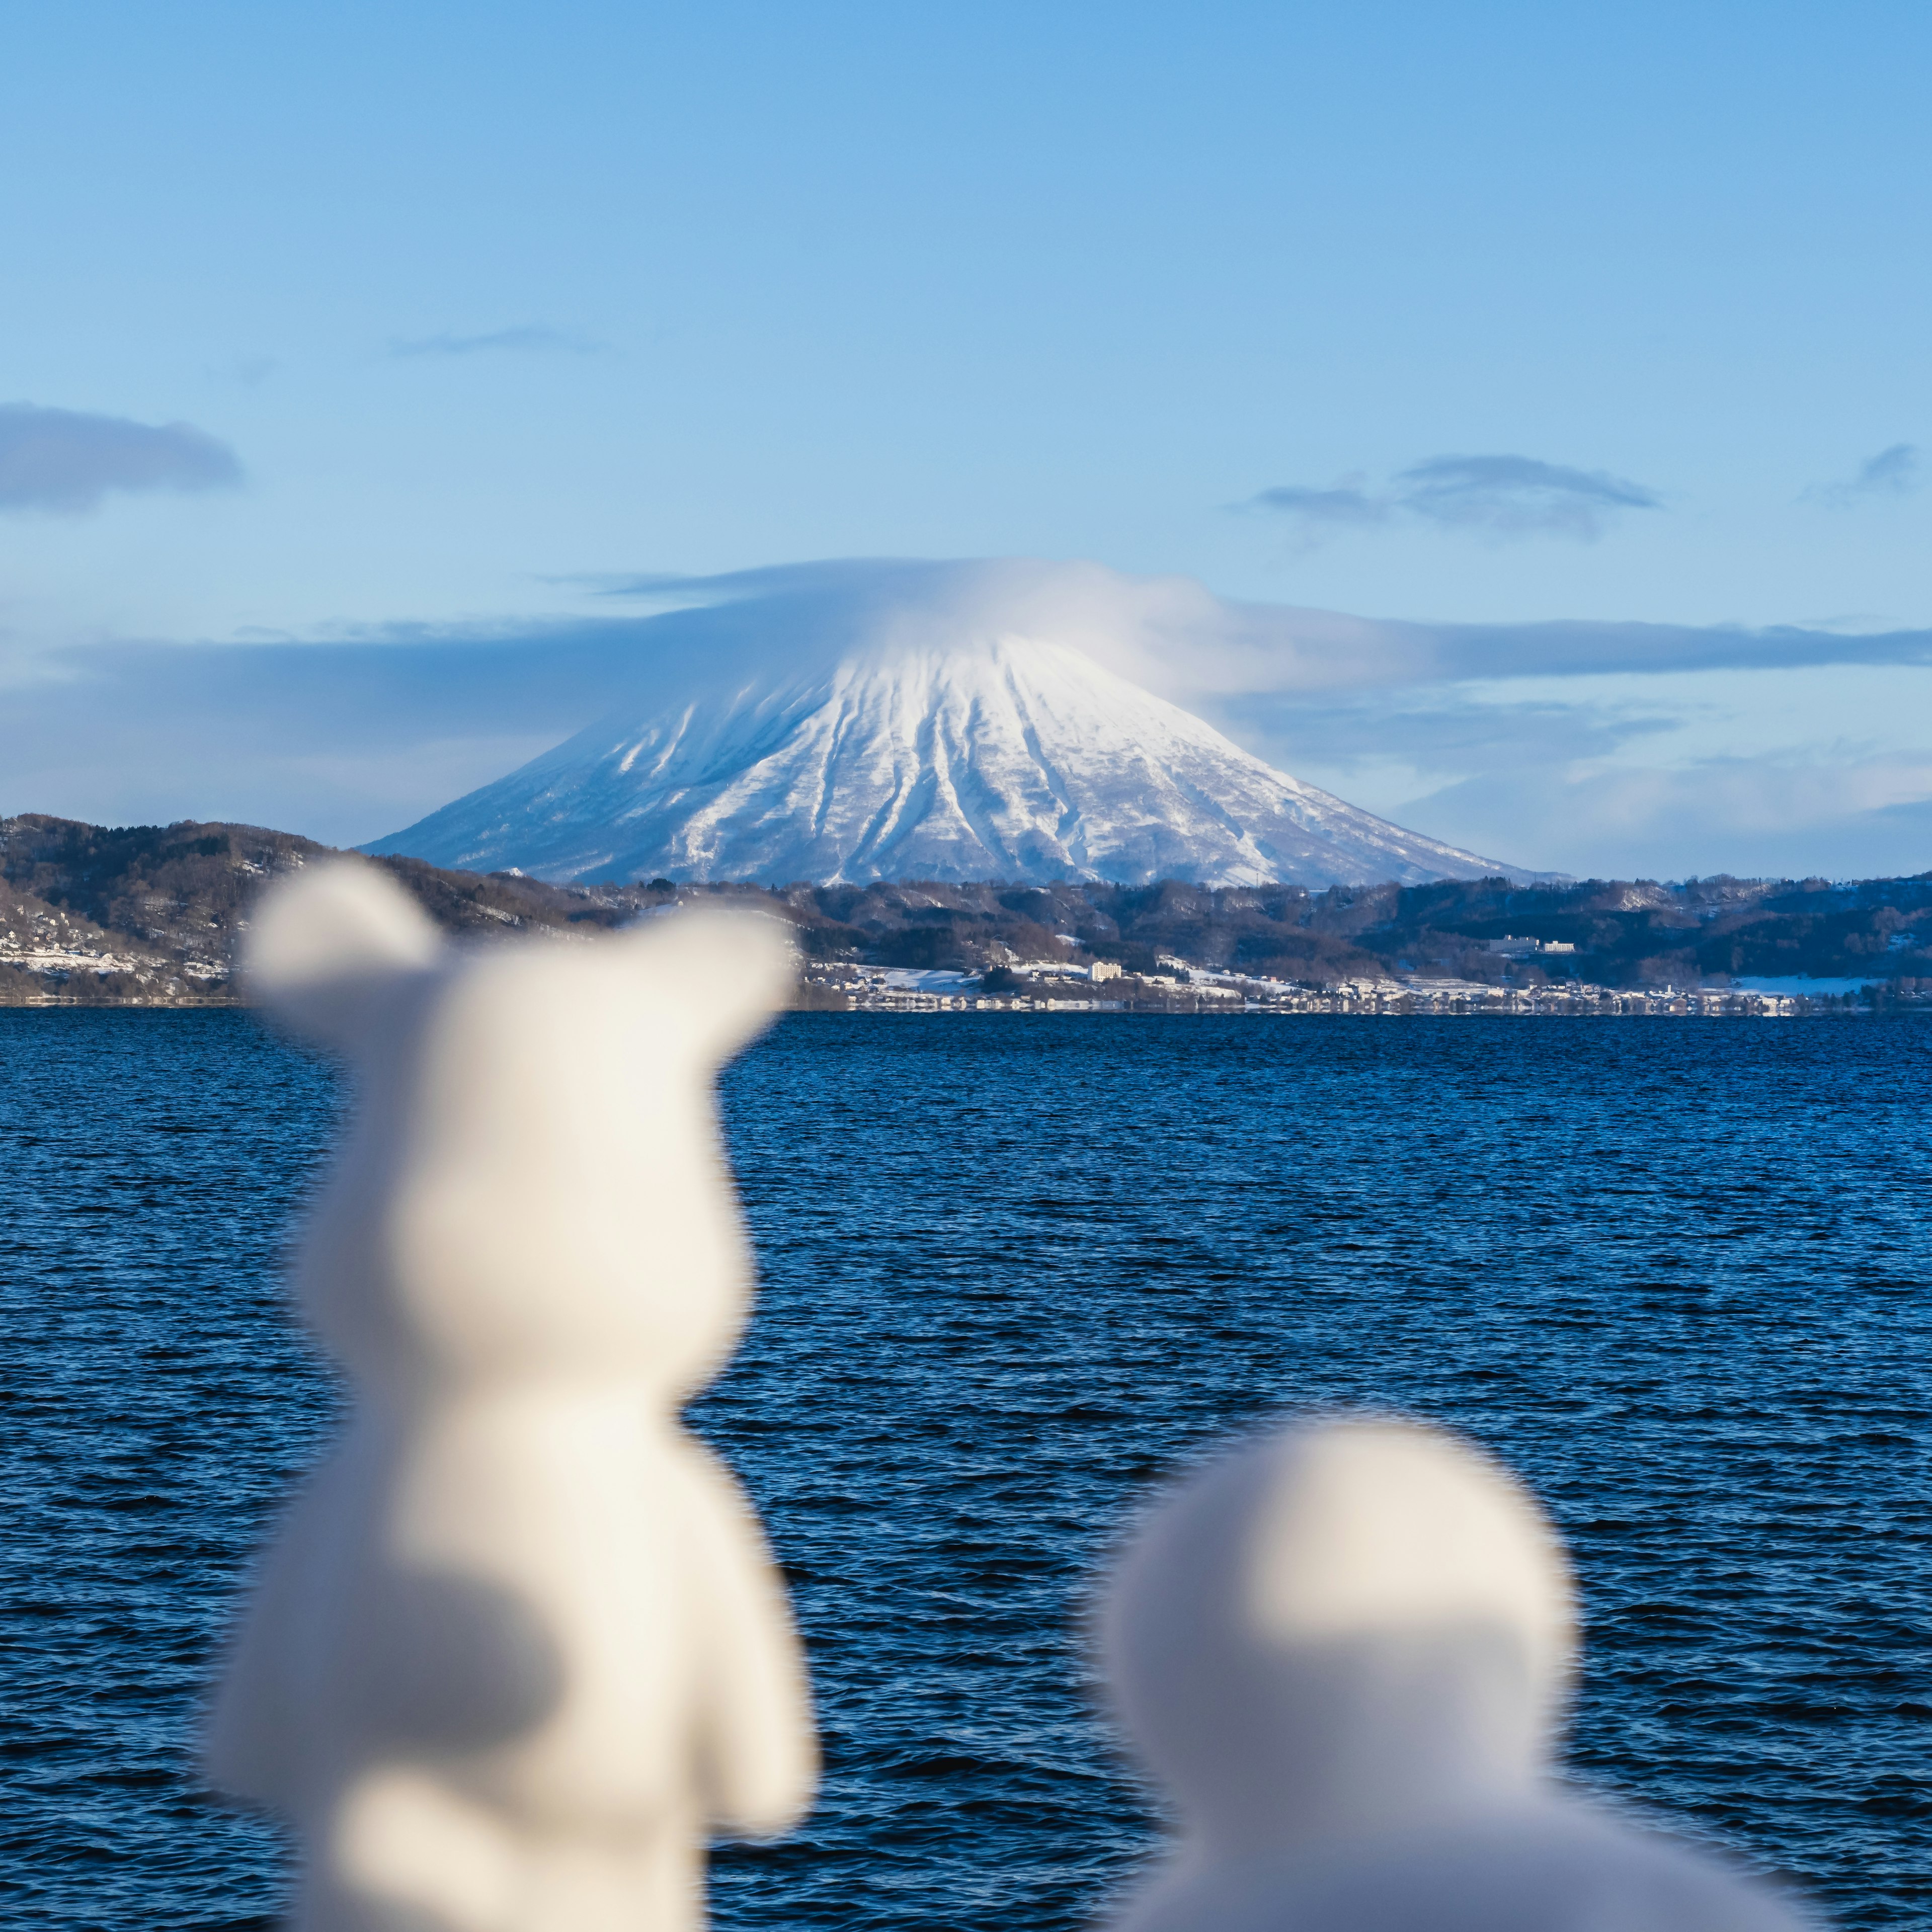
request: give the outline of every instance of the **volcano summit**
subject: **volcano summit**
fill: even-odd
[[[928,641],[866,647],[802,676],[736,676],[660,712],[613,713],[518,770],[364,849],[480,872],[514,868],[551,881],[632,880],[862,882],[880,879],[1148,881],[1164,877],[1224,886],[1284,881],[1307,886],[1477,878],[1516,870],[1404,830],[1274,770],[1188,712],[1128,682],[1070,645],[1010,634],[946,646]]]

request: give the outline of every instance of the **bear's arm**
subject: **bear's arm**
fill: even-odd
[[[694,1635],[704,1660],[696,1724],[700,1792],[712,1823],[754,1838],[778,1835],[798,1823],[810,1806],[818,1775],[817,1742],[802,1656],[779,1576],[748,1502],[730,1474],[694,1443],[690,1448],[689,1546],[692,1558]]]
[[[256,1568],[222,1658],[220,1676],[203,1726],[200,1755],[202,1772],[215,1789],[232,1798],[284,1810],[296,1808],[314,1741],[304,1738],[298,1658],[314,1613],[315,1552],[340,1510],[344,1471],[339,1456],[324,1464],[287,1510]]]

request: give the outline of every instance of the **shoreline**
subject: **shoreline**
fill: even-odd
[[[1215,1018],[1337,1017],[1370,1018],[1666,1018],[1833,1020],[1906,1018],[1932,1013],[1932,1002],[1920,1000],[1860,1005],[1848,999],[1706,992],[1647,994],[1612,991],[1594,998],[1525,994],[1436,999],[1401,992],[1376,997],[1320,994],[1278,1000],[1147,1001],[1052,998],[1008,999],[910,994],[847,1000],[804,999],[783,1008],[782,1012],[874,1017],[880,1016],[1074,1016],[1134,1019],[1153,1018]],[[78,998],[54,997],[0,1000],[0,1016],[28,1012],[250,1012],[250,1004],[242,998]]]

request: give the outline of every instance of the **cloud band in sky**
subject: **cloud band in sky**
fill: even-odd
[[[1849,508],[1871,500],[1910,495],[1918,488],[1921,476],[1921,452],[1916,445],[1902,442],[1888,446],[1866,460],[1852,478],[1834,483],[1816,486],[1804,493],[1807,500],[1836,508]]]
[[[1372,527],[1409,518],[1447,530],[1474,532],[1496,540],[1548,535],[1590,542],[1601,536],[1612,519],[1628,512],[1660,509],[1663,499],[1647,487],[1602,471],[1587,471],[1517,454],[1438,455],[1412,466],[1376,489],[1360,477],[1346,478],[1326,488],[1285,484],[1264,490],[1250,500],[1250,506],[1276,512],[1292,521],[1304,542],[1339,529]]]
[[[94,508],[110,491],[194,491],[235,486],[242,480],[242,466],[231,448],[186,422],[152,425],[113,416],[18,403],[0,405],[0,510],[80,514]]]

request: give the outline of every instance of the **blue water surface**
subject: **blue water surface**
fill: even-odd
[[[1911,1020],[1804,1022],[830,1015],[790,1016],[727,1072],[724,1110],[764,1279],[759,1318],[735,1365],[693,1416],[745,1476],[788,1570],[811,1652],[829,1767],[819,1812],[791,1841],[722,1852],[714,1866],[714,1919],[728,1928],[1060,1928],[1086,1925],[1149,1852],[1154,1814],[1097,1714],[1078,1630],[1093,1567],[1150,1484],[1232,1432],[1300,1404],[1390,1405],[1453,1423],[1493,1448],[1534,1484],[1569,1537],[1588,1606],[1589,1654],[1569,1750],[1573,1772],[1793,1880],[1847,1928],[1932,1925],[1927,1455],[1932,1370],[1932,1024]],[[188,1756],[194,1712],[239,1576],[283,1490],[335,1426],[339,1392],[281,1308],[277,1257],[345,1098],[332,1071],[231,1012],[0,1011],[0,1328],[8,1418],[0,1891],[9,1928],[266,1928],[287,1896],[288,1850],[272,1824],[206,1802]]]

